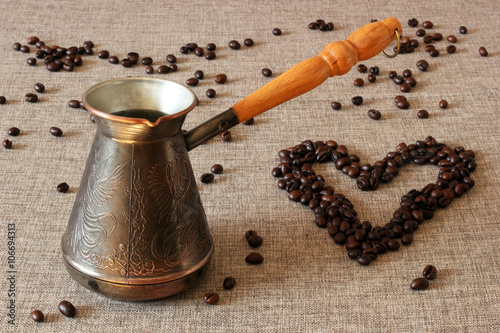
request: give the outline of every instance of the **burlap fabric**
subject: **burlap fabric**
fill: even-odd
[[[499,84],[498,41],[500,4],[496,1],[332,1],[252,2],[190,1],[5,1],[1,2],[0,94],[7,97],[8,103],[0,106],[2,140],[9,138],[6,129],[17,125],[22,133],[13,139],[13,150],[1,149],[1,250],[0,331],[38,332],[344,332],[494,332],[500,330],[499,200]],[[178,55],[179,71],[164,77],[182,83],[200,68],[207,76],[194,90],[201,100],[199,106],[186,118],[186,130],[226,109],[270,80],[260,74],[262,67],[272,68],[275,77],[300,61],[317,54],[328,42],[344,39],[359,26],[391,16],[400,19],[406,35],[414,37],[416,29],[407,26],[408,18],[434,21],[434,32],[458,36],[457,53],[446,54],[446,40],[434,43],[442,55],[432,59],[420,46],[414,53],[389,59],[381,55],[364,62],[368,67],[378,65],[381,71],[376,83],[357,88],[352,85],[356,77],[367,77],[354,69],[343,77],[332,78],[315,90],[256,118],[254,125],[234,127],[230,144],[216,138],[189,153],[197,177],[216,163],[224,165],[224,173],[210,185],[198,185],[217,250],[199,284],[182,294],[157,302],[127,303],[111,300],[89,292],[70,278],[62,263],[60,242],[74,201],[95,130],[87,112],[68,108],[67,101],[80,98],[87,87],[104,80],[132,75],[146,76],[143,65],[127,69],[94,57],[84,57],[84,65],[73,72],[49,73],[40,62],[33,68],[26,64],[29,55],[13,51],[12,44],[35,34],[49,45],[72,46],[92,39],[96,50],[106,50],[122,59],[131,50],[154,59],[155,65],[164,64],[167,53]],[[475,187],[418,229],[412,245],[378,258],[368,268],[348,259],[344,248],[335,244],[324,229],[315,227],[311,210],[288,200],[285,193],[277,189],[271,170],[278,162],[277,151],[305,140],[336,140],[369,164],[381,159],[401,142],[413,143],[430,135],[454,147],[461,145],[476,152]],[[385,225],[399,205],[399,196],[436,180],[437,166],[405,166],[395,181],[374,192],[360,192],[353,181],[329,164],[314,166],[337,190],[350,198],[362,219]],[[8,276],[7,224],[15,224],[16,238],[15,326],[8,324]],[[410,110],[396,110],[392,99],[400,91],[386,76],[391,69],[400,72],[411,68],[419,84],[407,95],[411,103]],[[266,258],[261,266],[248,266],[243,260],[251,250],[243,236],[247,229],[257,230],[265,240],[259,251]],[[180,54],[179,47],[190,42],[218,44],[216,61]],[[438,267],[438,277],[425,292],[414,292],[408,287],[428,263]],[[47,86],[38,104],[25,103],[24,97],[37,81]],[[78,309],[74,319],[63,318],[56,309],[62,299],[70,300]],[[310,31],[306,25],[319,18],[335,22],[334,32]],[[226,46],[232,38],[241,41],[250,36],[256,45],[235,51]],[[201,296],[208,291],[219,292],[221,301],[213,307],[204,303]],[[224,277],[233,275],[238,283],[231,292],[221,288]],[[46,323],[34,323],[29,316],[34,308],[45,312]],[[421,74],[415,66],[419,58],[430,61],[429,71]],[[373,107],[384,114],[379,122],[369,119],[365,113]],[[225,72],[230,80],[224,85],[215,85],[213,75]],[[49,127],[58,125],[65,133],[60,139],[50,136]],[[56,184],[65,181],[72,189],[64,195],[55,191]],[[349,99],[358,94],[365,98],[363,106],[353,106]],[[210,101],[204,94],[209,87],[217,90],[218,96]],[[416,119],[417,110],[428,109],[429,119]],[[335,99],[343,104],[342,111],[333,111],[329,106]],[[477,50],[483,45],[489,50],[489,58],[480,57]],[[458,28],[464,24],[470,29],[467,35],[459,35]],[[444,98],[450,107],[442,111],[437,104]],[[272,35],[274,27],[283,29],[280,38]]]

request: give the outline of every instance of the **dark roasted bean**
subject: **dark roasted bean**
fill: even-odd
[[[67,317],[74,317],[76,312],[75,308],[71,302],[64,300],[59,303],[58,308],[61,313],[62,314]]]
[[[218,84],[223,84],[227,81],[227,77],[226,74],[218,74],[214,77],[214,81]]]
[[[210,51],[205,54],[205,58],[208,60],[213,60],[217,57],[216,56],[215,52],[211,51]]]
[[[421,37],[425,36],[426,34],[425,30],[423,29],[418,29],[416,32],[416,36]]]
[[[449,45],[448,47],[447,45],[446,51],[450,54],[452,54],[456,52],[456,46],[454,45]]]
[[[262,72],[262,75],[266,77],[270,77],[272,76],[272,72],[271,69],[267,68],[263,68],[261,72]]]
[[[126,59],[122,59],[121,61],[121,65],[126,68],[128,68],[132,67],[133,64],[131,60],[127,58]]]
[[[424,269],[423,272],[423,276],[428,280],[432,280],[436,278],[437,274],[437,270],[435,266],[431,265],[427,265]]]
[[[457,40],[456,36],[452,35],[450,35],[446,37],[446,40],[451,43],[456,43],[457,41]]]
[[[467,27],[463,26],[460,26],[459,31],[461,34],[467,34],[468,30]]]
[[[261,246],[263,241],[262,237],[258,236],[260,235],[255,235],[250,237],[249,237],[247,241],[250,246],[254,248],[257,248]]]
[[[381,118],[381,114],[380,111],[374,109],[370,109],[368,112],[368,116],[372,119],[375,120],[379,120]]]
[[[196,78],[191,78],[186,81],[186,85],[191,86],[197,86],[199,82],[200,81]]]
[[[358,87],[362,87],[364,84],[364,80],[360,78],[358,78],[354,80],[354,85]]]
[[[12,147],[12,141],[11,141],[7,139],[3,141],[3,144],[4,148],[9,149],[13,148]]]
[[[236,282],[235,278],[231,277],[226,277],[223,282],[223,288],[229,290],[233,288],[235,286]]]
[[[414,290],[424,290],[428,288],[429,284],[428,280],[424,278],[418,278],[414,280],[413,280],[410,286],[411,289]]]
[[[35,66],[37,62],[37,59],[35,57],[31,57],[26,60],[27,64],[31,66]]]
[[[351,99],[351,100],[353,104],[358,106],[362,104],[363,102],[363,98],[360,96],[356,96]]]
[[[212,305],[216,304],[219,300],[219,295],[216,293],[210,292],[212,293],[208,293],[204,294],[203,299],[206,304]]]
[[[114,56],[112,56],[108,58],[108,62],[112,64],[118,64],[119,62],[119,61],[118,57]]]
[[[208,89],[206,92],[207,97],[212,98],[214,98],[216,95],[216,91],[213,89]]]
[[[341,108],[341,103],[337,102],[332,102],[331,105],[332,109],[335,110],[340,110]]]
[[[63,133],[61,129],[57,127],[51,127],[50,129],[50,133],[54,136],[58,137],[62,136]]]
[[[237,41],[235,40],[231,40],[228,44],[229,48],[234,49],[232,50],[237,50],[241,48],[241,44]]]
[[[423,119],[428,118],[429,116],[429,114],[427,110],[419,110],[417,113],[417,117]]]
[[[211,183],[214,179],[214,174],[210,173],[205,173],[201,175],[200,180],[202,183],[206,184]]]
[[[25,100],[30,103],[34,103],[38,102],[38,96],[36,94],[32,93],[29,93],[25,95]]]
[[[488,53],[485,47],[480,47],[479,50],[479,54],[483,57],[489,56],[488,55]]]
[[[374,83],[376,80],[376,76],[372,74],[369,74],[367,77],[367,78],[370,83]]]
[[[413,19],[408,20],[407,24],[411,27],[416,27],[418,24],[419,23],[417,19],[415,18],[411,18]]]
[[[160,65],[157,69],[157,73],[160,74],[166,74],[170,72],[170,68],[166,65]]]
[[[231,140],[231,132],[229,131],[223,131],[225,132],[221,133],[221,139],[226,142],[230,142]]]
[[[253,45],[254,43],[254,42],[251,38],[247,38],[244,40],[244,44],[249,47]]]
[[[367,66],[363,65],[365,64],[361,64],[357,66],[357,70],[361,73],[365,73],[368,69]]]
[[[433,27],[433,23],[430,21],[425,21],[422,23],[422,27],[425,29],[432,29]]]
[[[72,108],[80,108],[80,101],[76,100],[71,100],[68,102],[68,106]]]
[[[372,66],[374,67],[370,67],[370,73],[374,75],[379,75],[379,73],[380,71],[378,66]]]
[[[148,74],[154,74],[155,72],[154,68],[151,66],[146,66],[145,68],[145,72]]]
[[[256,252],[251,252],[245,259],[245,261],[250,264],[260,264],[262,263],[264,259],[262,255],[261,254]]]
[[[214,174],[222,174],[223,170],[223,169],[222,165],[218,164],[214,164],[211,168],[211,172]]]
[[[31,314],[31,318],[36,322],[43,322],[44,318],[44,317],[43,313],[39,310],[34,310]]]
[[[45,87],[44,85],[40,83],[36,83],[34,86],[34,90],[40,93],[43,93],[45,91]]]
[[[277,28],[273,29],[273,35],[278,36],[279,36],[283,33],[282,32],[279,28]]]
[[[150,57],[144,57],[141,59],[141,63],[146,66],[149,66],[153,64],[153,59]]]
[[[104,51],[101,51],[98,53],[98,57],[101,59],[107,59],[109,56],[109,52],[106,50],[102,50]]]
[[[446,109],[448,106],[448,102],[445,100],[441,100],[439,103],[439,107],[442,109]]]

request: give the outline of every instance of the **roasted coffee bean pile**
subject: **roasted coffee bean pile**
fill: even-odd
[[[431,265],[427,265],[424,269],[422,275],[424,276],[415,279],[411,282],[410,287],[413,290],[424,290],[428,288],[429,286],[429,281],[433,280],[436,278],[437,274],[437,270],[435,266]]]
[[[399,249],[400,244],[409,245],[413,240],[413,234],[424,220],[432,218],[437,208],[445,208],[455,199],[461,196],[474,186],[474,180],[469,176],[476,168],[475,153],[462,147],[453,148],[437,142],[432,136],[410,145],[401,143],[396,147],[396,151],[388,153],[385,158],[372,164],[361,164],[358,156],[349,153],[346,147],[331,140],[324,142],[307,140],[293,147],[279,151],[280,164],[272,170],[272,175],[278,178],[278,188],[287,191],[289,200],[309,206],[315,215],[315,225],[326,228],[337,244],[345,244],[349,258],[355,259],[362,265],[368,265],[381,254]],[[325,184],[324,177],[316,174],[311,165],[316,162],[325,163],[333,160],[336,169],[356,180],[357,187],[362,191],[376,190],[381,183],[389,183],[398,175],[401,167],[412,162],[418,165],[430,164],[439,166],[438,181],[429,184],[420,190],[411,190],[401,198],[400,207],[393,213],[393,217],[384,227],[374,226],[368,221],[361,222],[353,205],[343,194],[336,193],[333,187]]]
[[[333,31],[334,29],[334,24],[331,22],[326,23],[324,20],[320,19],[319,19],[314,22],[309,23],[308,28],[312,30],[319,30],[324,32],[327,31]]]

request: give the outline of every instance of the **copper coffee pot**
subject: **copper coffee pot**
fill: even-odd
[[[303,61],[222,113],[185,134],[180,131],[186,115],[197,105],[197,98],[191,90],[179,84],[166,80],[142,77],[130,77],[103,82],[88,89],[83,96],[84,105],[94,116],[97,128],[95,137],[62,243],[64,261],[71,276],[86,288],[109,297],[130,301],[150,300],[162,298],[178,293],[194,285],[211,256],[214,248],[187,151],[233,126],[317,87],[329,77],[347,73],[358,61],[368,59],[380,53],[398,36],[398,45],[402,27],[396,18],[389,18],[382,21],[369,24],[355,31],[344,41],[329,43],[319,55]]]

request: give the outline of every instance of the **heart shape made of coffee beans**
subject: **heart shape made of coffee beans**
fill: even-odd
[[[272,170],[272,175],[278,178],[278,188],[287,190],[289,200],[309,206],[315,215],[314,223],[319,227],[326,228],[337,244],[345,245],[349,258],[354,259],[361,265],[369,265],[379,255],[399,249],[401,244],[408,245],[412,243],[414,233],[422,222],[432,218],[436,209],[447,207],[455,199],[461,196],[475,185],[470,173],[476,170],[475,153],[460,146],[453,148],[438,142],[430,136],[413,144],[400,143],[394,152],[389,152],[385,158],[372,164],[361,164],[358,155],[349,154],[345,145],[339,145],[334,141],[304,141],[295,146],[279,151],[280,164]],[[420,190],[413,189],[401,197],[400,208],[395,211],[391,220],[383,226],[374,226],[368,221],[361,222],[350,200],[340,193],[336,193],[333,187],[325,184],[324,177],[316,174],[311,165],[316,162],[323,163],[333,160],[336,169],[356,180],[357,186],[362,191],[376,190],[380,183],[390,183],[398,174],[401,167],[412,162],[418,165],[430,164],[439,166],[439,173],[437,181],[429,184]]]

